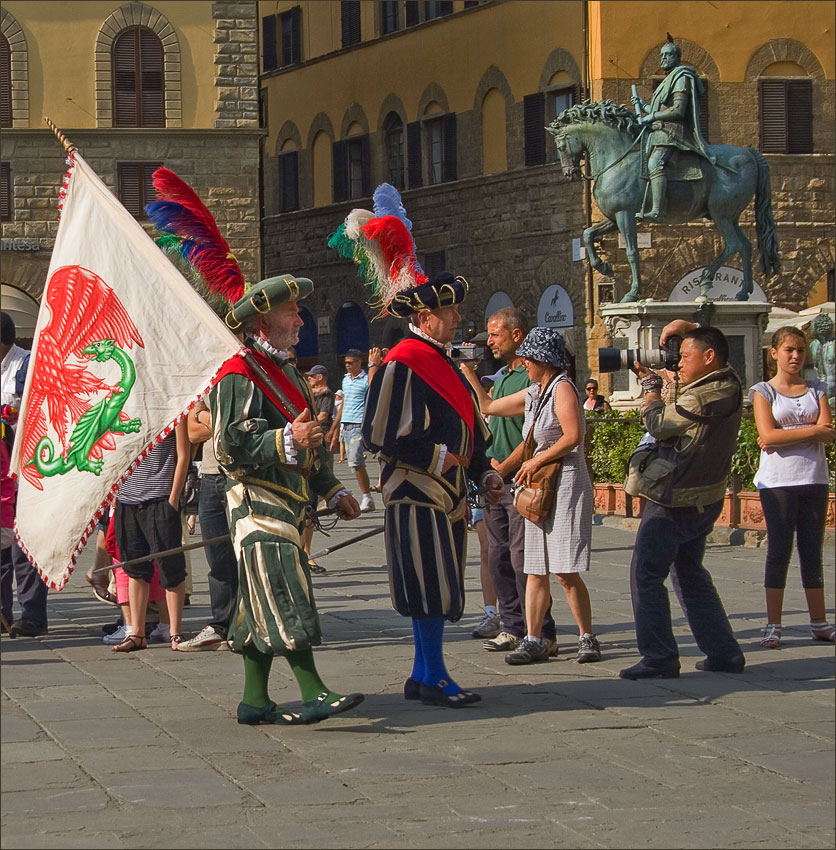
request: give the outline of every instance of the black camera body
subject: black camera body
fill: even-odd
[[[651,368],[659,368],[671,371],[677,372],[679,368],[682,337],[675,335],[669,337],[665,345],[658,349],[638,349],[598,348],[599,366],[599,372],[614,372],[623,368],[630,369],[637,360],[641,365]]]
[[[462,343],[451,348],[450,355],[451,359],[455,362],[466,361],[479,361],[485,358],[486,352],[485,347],[476,345],[473,343]]]

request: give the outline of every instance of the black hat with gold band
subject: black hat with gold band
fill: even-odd
[[[298,301],[309,296],[314,289],[311,279],[285,274],[262,280],[245,291],[244,295],[232,306],[225,319],[227,326],[236,332],[245,321],[259,314],[266,314],[274,307],[289,301]]]
[[[449,271],[441,271],[432,280],[396,294],[388,306],[388,311],[394,315],[404,318],[423,310],[430,310],[462,303],[468,291],[468,284],[464,277],[454,276]]]

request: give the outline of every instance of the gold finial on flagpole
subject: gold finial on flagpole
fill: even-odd
[[[72,155],[77,149],[75,145],[69,141],[66,137],[46,115],[43,120],[44,120],[61,144],[68,155]]]

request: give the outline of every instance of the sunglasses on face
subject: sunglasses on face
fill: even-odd
[[[586,389],[586,391],[595,391],[596,389],[596,387],[592,386],[588,386],[584,389]]]

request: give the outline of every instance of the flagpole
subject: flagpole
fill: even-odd
[[[69,157],[78,149],[56,126],[49,117],[45,116],[43,119],[61,144]]]

